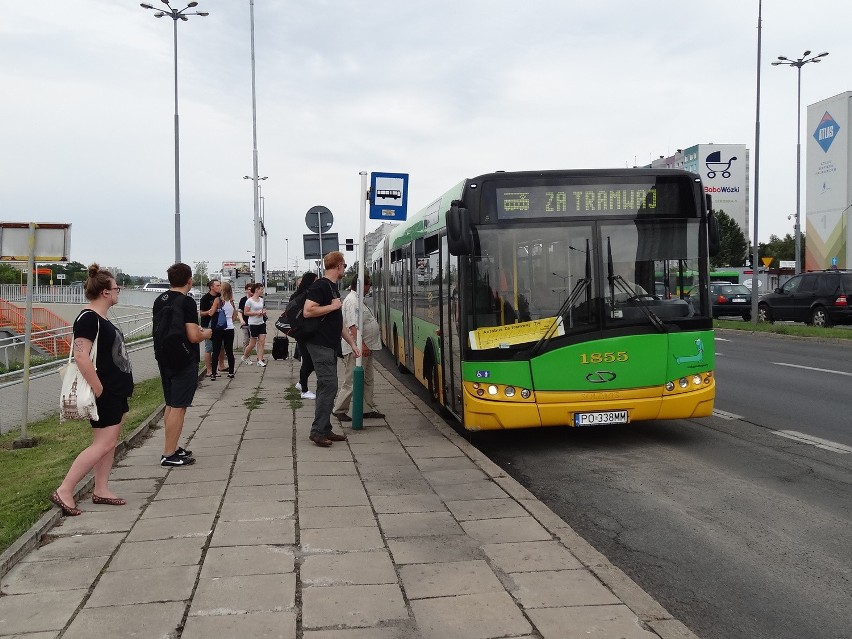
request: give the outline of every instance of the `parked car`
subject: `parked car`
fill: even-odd
[[[712,282],[710,286],[710,294],[713,318],[738,315],[748,322],[751,318],[751,307],[752,301],[751,290],[744,285],[720,282]]]
[[[827,270],[803,273],[790,279],[780,287],[760,298],[758,313],[759,320],[770,322],[787,320],[807,323],[822,327],[827,327],[837,324],[852,324],[852,308],[848,304],[849,297],[852,293],[852,271],[844,270]]]

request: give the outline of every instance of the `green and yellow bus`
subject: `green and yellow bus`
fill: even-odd
[[[718,248],[718,229],[698,175],[679,170],[623,169],[492,173],[465,180],[393,229],[372,252],[373,302],[384,340],[400,368],[412,372],[435,400],[471,431],[546,426],[585,426],[708,416],[712,411],[715,393],[712,318],[708,292],[710,247]],[[700,294],[658,295],[659,272],[681,282],[688,272]]]

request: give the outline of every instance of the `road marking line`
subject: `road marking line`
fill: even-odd
[[[842,375],[847,376],[852,376],[852,373],[848,372],[814,367],[798,365],[788,363],[778,362],[770,362],[776,365],[784,366],[808,370]]]
[[[832,441],[811,436],[800,432],[789,430],[783,431],[771,431],[776,435],[814,446],[818,448],[841,454],[847,454],[852,453],[852,447],[837,443]]]
[[[742,416],[731,413],[717,409],[713,409],[713,415],[727,420],[740,420],[744,418]]]

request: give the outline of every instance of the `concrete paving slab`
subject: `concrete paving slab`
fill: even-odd
[[[397,454],[383,453],[378,454],[356,454],[355,456],[359,469],[362,468],[399,467],[404,467],[413,466],[414,464],[410,457],[404,453]]]
[[[84,608],[75,618],[63,636],[63,639],[90,639],[103,636],[107,632],[110,639],[132,639],[177,636],[186,606],[182,603],[171,603],[163,602],[122,606],[95,608]]]
[[[292,548],[267,545],[257,546],[221,547],[211,547],[206,554],[200,576],[204,579],[250,575],[272,574],[293,572],[295,567],[294,552]]]
[[[211,513],[216,513],[219,509],[221,498],[220,494],[211,496],[167,499],[156,499],[149,504],[141,516],[140,522],[148,519]]]
[[[410,599],[419,599],[494,592],[504,593],[505,589],[485,560],[408,565],[400,567],[400,576],[406,596]]]
[[[47,561],[59,559],[70,559],[75,558],[80,559],[90,557],[110,557],[126,535],[123,533],[100,534],[60,537],[49,535],[42,539],[42,545],[21,558],[21,563]]]
[[[469,468],[455,469],[447,469],[427,471],[423,472],[423,475],[429,483],[434,486],[445,485],[455,485],[475,482],[487,479],[486,475],[480,470],[474,466],[473,462],[469,462]]]
[[[523,517],[529,515],[514,499],[484,499],[482,500],[449,501],[445,504],[457,520],[461,521],[518,517]]]
[[[460,561],[480,559],[485,557],[478,542],[464,534],[458,535],[420,537],[401,539],[388,539],[388,545],[396,565]]]
[[[433,494],[422,494],[420,495],[388,496],[378,495],[372,497],[371,500],[374,510],[378,513],[405,513],[428,512],[440,512],[447,511],[443,501]]]
[[[304,587],[302,593],[303,613],[302,617],[304,629],[336,627],[366,627],[381,626],[388,622],[408,619],[408,612],[398,585],[354,585],[352,586]]]
[[[435,492],[446,501],[455,501],[485,499],[496,499],[507,498],[507,494],[497,485],[492,481],[485,480],[469,483],[442,485],[434,486]]]
[[[292,456],[292,446],[290,441],[280,440],[255,440],[243,440],[239,450],[240,455],[244,456],[248,455],[254,458],[260,459],[272,457],[283,457]]]
[[[466,533],[483,543],[491,543],[550,540],[553,536],[546,530],[531,516],[500,519],[475,520],[460,522]]]
[[[60,536],[67,536],[81,534],[93,534],[123,532],[129,531],[139,516],[138,509],[114,508],[112,510],[100,512],[84,511],[83,516],[69,517],[63,517],[60,524],[52,530],[52,534]]]
[[[0,597],[0,635],[10,635],[61,630],[67,624],[87,593],[85,589],[75,590],[51,591]]]
[[[95,608],[170,601],[188,601],[191,597],[198,570],[197,566],[170,566],[153,569],[129,570],[114,572],[104,572],[86,604],[86,608]]]
[[[167,484],[162,486],[156,495],[156,500],[173,499],[182,499],[196,497],[221,496],[225,491],[226,481],[221,480],[217,481],[211,481]]]
[[[297,465],[297,472],[299,477],[322,476],[356,476],[357,474],[355,463],[351,461],[348,462],[344,461],[300,461]],[[342,441],[341,444],[346,444]]]
[[[525,609],[536,608],[551,608],[573,606],[591,606],[621,603],[619,599],[589,572],[585,570],[566,570],[562,571],[550,571],[515,573],[508,577],[515,586],[509,590]]]
[[[413,460],[420,470],[426,472],[440,470],[447,470],[466,469],[470,468],[471,460],[466,456],[455,456],[453,457],[425,458]]]
[[[158,464],[149,463],[144,465],[122,465],[114,467],[110,475],[110,480],[113,481],[138,479],[153,478],[163,478],[168,473],[169,469]]]
[[[59,636],[59,632],[51,631],[47,632],[30,633],[10,635],[8,636],[4,635],[4,639],[57,639]]]
[[[308,630],[303,633],[303,639],[421,639],[420,633],[410,624],[401,624],[403,627],[358,629],[326,630]]]
[[[230,486],[265,486],[279,484],[294,484],[294,474],[292,469],[283,469],[281,470],[251,471],[243,472],[234,472],[231,478]]]
[[[434,495],[435,492],[429,483],[422,477],[402,480],[386,479],[382,479],[368,480],[364,482],[364,486],[370,496],[390,496],[413,495]]]
[[[215,514],[211,513],[185,515],[141,520],[135,524],[127,537],[127,542],[185,538],[197,538],[204,539],[210,535],[212,531]]]
[[[141,541],[133,543],[124,543],[111,561],[107,569],[109,572],[173,566],[196,566],[200,565],[203,546],[206,542],[206,537],[175,539],[160,539],[152,541]]]
[[[427,512],[421,513],[378,514],[378,519],[384,535],[389,538],[462,534],[462,530],[449,512]]]
[[[394,566],[387,550],[316,555],[307,557],[303,561],[300,571],[301,580],[304,585],[321,586],[367,584],[396,584],[398,580]]]
[[[185,483],[202,482],[226,480],[230,477],[231,469],[229,465],[225,465],[218,467],[201,466],[197,464],[184,468],[177,469],[181,472],[170,472],[168,476],[164,479],[163,485],[169,485]]]
[[[219,515],[220,521],[267,521],[292,518],[295,510],[295,501],[273,501],[265,501],[239,502],[229,501],[223,504]]]
[[[82,558],[66,558],[49,561],[20,563],[11,569],[0,581],[0,590],[6,595],[85,589],[95,580],[108,560],[107,556]]]
[[[200,579],[189,612],[190,616],[225,615],[245,614],[251,612],[280,612],[292,609],[295,603],[296,577],[294,573],[279,574],[245,575],[228,577],[204,578]]]
[[[418,625],[425,639],[490,639],[496,637],[507,637],[530,633],[533,629],[510,596],[504,592],[486,593],[418,600],[410,602]],[[564,626],[562,638],[572,635],[566,635]]]
[[[337,490],[304,490],[300,491],[299,500],[300,507],[308,508],[315,507],[342,506],[369,506],[370,503],[364,490],[360,484],[354,485],[343,487]]]
[[[264,502],[269,500],[286,501],[291,501],[295,499],[295,488],[293,484],[280,485],[279,484],[266,486],[230,486],[225,494],[225,503],[260,501]]]
[[[213,636],[225,638],[232,637],[241,637],[253,639],[296,639],[296,615],[290,611],[285,612],[255,612],[236,615],[190,616],[181,635],[181,639],[208,639]]]
[[[334,528],[358,526],[368,526],[374,524],[375,520],[372,510],[369,506],[344,506],[340,507],[299,508],[299,521],[301,529],[320,528]]]
[[[257,472],[273,470],[292,470],[293,466],[293,457],[285,457],[257,459],[245,458],[238,457],[233,468],[233,472]]]
[[[405,440],[401,438],[406,447],[407,452],[415,460],[427,458],[450,457],[463,456],[462,451],[456,446],[444,440],[444,442],[437,440],[433,443],[429,443],[425,445],[409,445]]]
[[[535,542],[525,542],[490,544],[483,545],[482,549],[496,567],[506,573],[510,573],[549,570],[568,570],[582,568],[582,564],[563,546],[555,541],[537,541]]]
[[[611,639],[615,637],[622,639],[658,639],[656,634],[643,629],[637,617],[625,605],[610,605],[608,606],[592,606],[532,609],[527,613],[544,639],[564,639],[567,628],[575,636],[590,639]]]
[[[290,445],[292,440],[292,428],[279,426],[271,428],[255,428],[249,427],[244,434],[243,439],[244,443],[250,440],[260,439],[265,440],[276,440],[286,442],[287,445]]]
[[[223,521],[218,524],[212,538],[211,547],[226,546],[267,545],[294,545],[296,540],[295,529],[295,522],[291,520],[273,520],[269,521]]]
[[[385,544],[381,536],[379,529],[376,525],[360,526],[320,529],[300,529],[300,545],[304,552],[332,552],[363,551],[384,548]]]

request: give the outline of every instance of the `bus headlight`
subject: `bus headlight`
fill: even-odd
[[[498,389],[496,385],[489,385],[487,390],[489,395],[494,396],[498,394]]]
[[[678,382],[680,387],[683,388],[687,388],[689,383],[687,379],[688,378],[683,377]]]
[[[665,386],[666,390],[670,392],[674,390],[675,386],[674,382],[672,381],[668,381]]]
[[[511,386],[507,386],[504,391],[504,394],[508,397],[514,397],[516,390],[515,388]]]
[[[701,385],[702,381],[701,376],[696,374],[693,378],[693,384],[696,385]]]
[[[531,391],[528,389],[522,389],[521,392],[521,397],[524,399],[528,399],[531,395]]]

